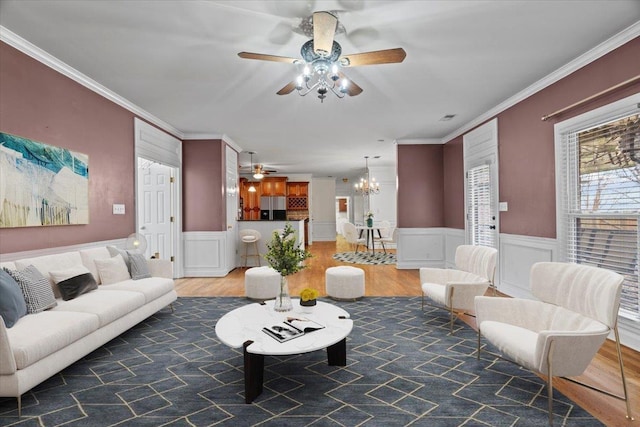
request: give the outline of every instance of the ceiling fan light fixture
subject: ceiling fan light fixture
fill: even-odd
[[[253,178],[256,179],[260,180],[260,179],[264,178],[264,176],[261,172],[261,171],[258,170],[258,172],[257,170],[255,174],[254,172]]]

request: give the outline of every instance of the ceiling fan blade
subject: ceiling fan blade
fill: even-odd
[[[290,93],[294,90],[296,86],[296,82],[294,80],[286,85],[276,93],[279,95],[286,95]]]
[[[315,53],[321,56],[326,56],[330,55],[332,50],[335,32],[337,27],[338,20],[335,16],[328,12],[315,12],[313,15],[313,25],[314,37],[313,41]]]
[[[362,93],[363,89],[350,79],[343,74],[343,73],[339,72],[340,79],[345,79],[348,81],[347,88],[347,94],[350,96],[356,96]]]
[[[273,55],[254,53],[248,52],[239,52],[238,56],[245,59],[249,59],[269,61],[277,62],[290,63],[295,63],[300,60],[295,58],[285,57]]]
[[[391,63],[400,63],[406,58],[406,52],[401,48],[396,48],[390,49],[354,54],[344,55],[338,59],[342,67],[350,67],[367,65]]]

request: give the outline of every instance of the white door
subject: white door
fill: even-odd
[[[154,256],[164,259],[172,259],[172,214],[171,210],[172,190],[172,168],[164,165],[141,158],[138,158],[139,166],[138,179],[139,191],[138,191],[140,206],[138,210],[138,232],[145,236],[148,244],[145,255],[147,258]]]
[[[462,136],[463,142],[465,177],[465,200],[466,212],[465,225],[467,240],[469,244],[486,246],[498,248],[499,244],[499,225],[498,208],[499,204],[498,185],[498,159],[497,118]]]
[[[226,249],[226,267],[227,271],[233,270],[236,266],[236,251],[238,236],[237,221],[239,205],[238,192],[238,164],[236,151],[227,146],[226,149],[226,220],[227,224]]]

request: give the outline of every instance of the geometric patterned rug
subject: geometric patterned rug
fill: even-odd
[[[333,255],[333,259],[343,262],[358,264],[380,265],[387,264],[391,265],[397,262],[395,253],[374,252],[376,253],[372,254],[369,252],[364,251],[362,252],[347,252],[337,253]]]
[[[448,312],[435,308],[420,309],[421,297],[368,297],[355,302],[333,302],[350,313],[355,325],[347,340],[347,366],[327,366],[326,352],[320,351],[295,356],[265,357],[264,390],[251,404],[244,404],[243,352],[229,348],[218,341],[214,329],[217,320],[225,313],[248,302],[245,298],[218,297],[214,298],[180,298],[174,303],[175,313],[166,308],[22,396],[22,419],[17,419],[16,399],[0,398],[0,425],[5,426],[287,426],[547,426],[546,388],[543,381],[529,371],[485,353],[479,362],[476,358],[476,333],[461,321],[455,323],[455,335],[449,335]],[[600,426],[600,422],[556,391],[554,395],[555,425]]]

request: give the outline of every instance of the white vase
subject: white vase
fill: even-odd
[[[280,312],[292,311],[293,307],[292,302],[289,294],[288,283],[286,276],[281,276],[280,283],[280,288],[279,293],[276,297],[274,305],[274,310]]]

